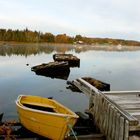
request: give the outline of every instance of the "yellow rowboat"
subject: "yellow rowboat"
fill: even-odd
[[[52,99],[45,98],[37,96],[25,95],[21,95],[17,97],[16,103],[17,109],[19,116],[20,121],[23,126],[29,130],[42,136],[55,140],[62,140],[66,137],[67,137],[70,131],[70,127],[73,127],[76,122],[78,118],[78,115],[77,115],[69,109],[62,105],[56,101]]]

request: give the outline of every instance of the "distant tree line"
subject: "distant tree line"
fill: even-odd
[[[74,38],[66,35],[67,34],[62,34],[56,35],[56,36],[51,33],[43,33],[35,31],[32,31],[26,28],[25,30],[15,30],[7,29],[9,30],[4,29],[0,29],[0,41],[8,41],[23,42],[43,42],[58,43],[72,43],[74,42]]]
[[[40,43],[40,42],[57,43],[69,43],[74,44],[72,43],[79,44],[111,44],[116,45],[120,44],[121,45],[125,45],[140,46],[140,42],[131,40],[114,39],[108,38],[96,38],[84,37],[80,35],[76,35],[75,37],[67,36],[69,35],[63,34],[54,35],[51,33],[44,33],[36,31],[32,31],[26,28],[27,29],[21,30],[4,29],[0,29],[0,41],[6,41],[23,42],[31,42],[36,43],[36,42]]]

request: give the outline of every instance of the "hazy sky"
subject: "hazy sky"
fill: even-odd
[[[140,40],[140,0],[0,0],[0,28],[4,28],[9,29],[7,28],[18,29],[25,29],[26,27],[32,30],[35,30],[43,32],[50,32],[54,34],[65,33],[71,36],[75,36],[76,34],[80,34],[84,36],[95,37],[103,37],[120,38],[125,39]]]

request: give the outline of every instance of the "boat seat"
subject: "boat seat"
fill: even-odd
[[[22,104],[25,104],[38,106],[50,108],[55,109],[56,107],[51,105],[39,103],[33,102],[22,102]]]

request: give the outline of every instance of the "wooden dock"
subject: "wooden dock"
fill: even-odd
[[[95,121],[96,125],[105,136],[107,140],[140,140],[140,91],[116,91],[102,92],[84,80],[80,78],[73,81],[73,84],[77,87],[84,93],[88,96],[89,100],[89,113],[91,113]]]

